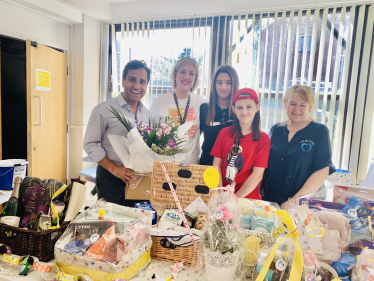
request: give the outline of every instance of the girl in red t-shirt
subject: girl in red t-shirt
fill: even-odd
[[[222,129],[219,134],[210,155],[214,156],[213,165],[219,167],[220,177],[220,186],[226,186],[235,183],[235,192],[238,198],[244,198],[261,199],[259,188],[262,180],[264,171],[267,167],[270,148],[270,140],[268,134],[261,132],[260,117],[260,106],[257,94],[253,89],[243,88],[235,93],[232,106],[234,115],[233,122],[233,126]]]

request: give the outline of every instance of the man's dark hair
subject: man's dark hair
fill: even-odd
[[[131,60],[131,61],[127,63],[123,71],[123,79],[126,80],[127,74],[129,70],[132,70],[144,68],[146,70],[147,74],[147,84],[149,83],[150,79],[151,70],[147,67],[146,63],[142,60]]]

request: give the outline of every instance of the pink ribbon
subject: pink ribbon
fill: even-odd
[[[168,183],[172,193],[175,201],[180,213],[183,220],[185,226],[191,239],[193,244],[196,251],[198,251],[198,247],[191,230],[187,221],[184,214],[183,210],[181,206],[178,198],[176,194],[173,186],[170,179],[165,166],[163,162],[161,161],[160,160],[160,164],[165,175],[166,179]]]
[[[225,187],[218,187],[211,190],[222,190],[230,192],[231,195],[234,199],[237,204],[238,204],[238,199],[234,192],[233,192],[231,187],[228,185]]]

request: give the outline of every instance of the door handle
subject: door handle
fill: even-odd
[[[33,124],[36,126],[41,126],[42,124],[42,97],[37,95],[33,96],[36,97],[40,98],[39,99],[40,112],[39,117],[39,124]]]

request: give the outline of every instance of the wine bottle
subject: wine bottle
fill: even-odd
[[[1,215],[2,215],[0,222],[9,225],[18,227],[19,226],[20,218],[18,213],[19,195],[20,185],[22,181],[22,177],[16,177],[14,184],[14,188],[9,200],[6,204]]]

